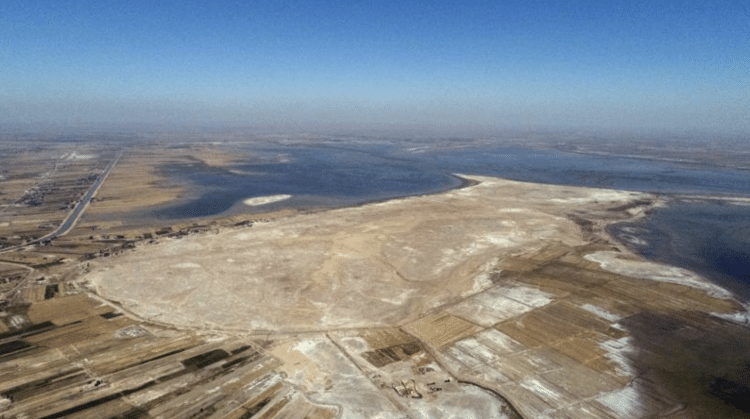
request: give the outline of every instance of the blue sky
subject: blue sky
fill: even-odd
[[[120,124],[127,123],[244,126],[268,122],[280,124],[350,124],[387,123],[461,126],[599,128],[750,133],[750,2],[744,1],[387,1],[209,1],[27,1],[0,2],[0,123]]]

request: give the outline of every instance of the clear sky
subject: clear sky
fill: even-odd
[[[250,126],[264,122],[300,124],[394,123],[399,124],[518,126],[543,127],[690,130],[750,133],[750,0],[671,1],[481,1],[389,1],[252,1],[123,1],[7,0],[0,2],[0,123],[120,124],[125,123]]]

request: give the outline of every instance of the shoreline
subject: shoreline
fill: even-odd
[[[747,242],[738,238],[737,231],[743,231],[750,228],[750,218],[743,209],[748,203],[744,200],[725,199],[714,197],[698,196],[669,196],[642,218],[614,223],[606,227],[607,233],[631,252],[654,262],[689,270],[705,278],[711,282],[733,293],[736,298],[746,303],[750,302],[750,278],[738,265],[744,261],[742,255],[747,253],[750,248]],[[703,210],[710,215],[701,217],[701,228],[691,227]],[[690,233],[686,233],[683,229],[689,229]]]
[[[270,224],[304,222],[312,217],[335,217],[355,213],[360,210],[371,211],[386,204],[385,208],[406,205],[419,199],[442,198],[454,192],[464,191],[470,187],[483,185],[485,180],[513,185],[520,187],[538,187],[556,189],[569,189],[593,191],[606,191],[629,194],[629,191],[621,191],[605,188],[570,187],[529,182],[524,182],[492,177],[455,174],[453,176],[462,181],[459,186],[443,192],[375,200],[350,206],[307,210],[281,210],[265,213],[264,220],[252,220],[254,214],[242,214],[237,216],[217,218],[209,236],[221,236],[247,232],[253,236],[256,227],[270,228]],[[630,198],[615,205],[619,215],[614,218],[605,211],[590,214],[581,222],[576,221],[576,228],[582,230],[584,242],[591,244],[599,242],[604,238],[603,242],[616,247],[619,253],[654,263],[631,249],[607,231],[609,226],[618,223],[633,223],[646,217],[651,209],[662,202],[660,198],[651,194],[640,193],[635,195],[651,195],[654,199],[646,203],[638,203],[639,198]],[[206,230],[194,231],[176,231],[161,238],[135,241],[136,249],[145,244],[150,246],[175,244],[185,240],[206,238]],[[247,218],[247,221],[232,223],[222,223],[228,219]],[[586,231],[589,225],[594,228],[588,236]],[[709,281],[709,284],[724,288],[719,284]],[[125,256],[129,252],[125,252],[117,257]],[[639,207],[638,212],[629,211]],[[623,212],[618,210],[627,207]],[[248,225],[254,228],[247,230]]]
[[[526,418],[566,415],[571,402],[614,419],[621,405],[650,417],[670,411],[683,402],[671,387],[682,380],[668,375],[662,382],[640,373],[650,356],[670,356],[649,349],[641,334],[650,330],[648,319],[691,325],[698,319],[744,319],[741,304],[726,295],[712,295],[689,273],[657,266],[608,239],[607,224],[640,219],[664,199],[658,195],[600,188],[575,187],[515,181],[495,177],[455,174],[462,186],[442,193],[386,199],[355,206],[308,212],[297,211],[261,222],[218,225],[207,234],[190,233],[133,248],[111,258],[95,258],[73,281],[76,288],[154,330],[255,340],[279,363],[285,381],[318,400],[345,400],[347,380],[358,376],[357,392],[399,398],[408,386],[440,406],[440,394],[470,394],[466,387],[442,385],[445,392],[429,393],[436,375],[470,383],[492,393],[492,399],[507,400],[506,408]],[[671,357],[670,371],[691,371],[693,360]],[[344,412],[367,406],[368,402],[350,401],[338,404]],[[381,366],[379,353],[397,354],[398,360]],[[427,364],[438,371],[418,374],[416,366]],[[661,338],[684,345],[680,335]],[[317,376],[311,383],[305,374],[312,369]],[[402,398],[405,407],[422,402]],[[731,320],[720,320],[724,328],[731,331]],[[330,383],[322,391],[317,379]],[[336,359],[348,359],[346,370]]]
[[[287,213],[291,211],[302,214],[316,213],[346,208],[355,208],[367,205],[408,198],[435,195],[472,186],[477,183],[452,172],[445,175],[459,182],[457,185],[435,191],[366,200],[352,204],[346,204],[327,206],[312,206],[296,205],[288,201],[293,201],[294,195],[287,199],[256,206],[254,211],[248,211],[250,207],[243,204],[243,200],[252,198],[238,198],[230,208],[218,214],[194,217],[172,218],[154,215],[161,210],[195,201],[195,196],[188,198],[179,199],[160,204],[150,209],[138,208],[132,211],[124,211],[117,214],[102,216],[98,214],[90,218],[88,222],[107,221],[114,217],[119,220],[123,220],[135,229],[151,227],[155,228],[167,225],[179,225],[204,222],[221,222],[222,220],[240,218],[252,218],[258,216],[273,216],[278,213]],[[270,210],[263,210],[264,205],[279,206]]]

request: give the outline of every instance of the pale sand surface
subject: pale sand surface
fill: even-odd
[[[159,321],[185,325],[203,324],[239,329],[312,330],[339,327],[379,326],[398,324],[415,318],[427,310],[460,300],[490,287],[489,274],[495,270],[498,257],[527,252],[544,242],[557,241],[573,246],[584,244],[577,225],[565,217],[565,213],[586,207],[600,207],[644,197],[639,193],[532,184],[482,177],[468,177],[481,184],[437,195],[415,197],[288,218],[242,230],[225,231],[220,234],[172,241],[156,246],[142,247],[119,258],[115,264],[103,261],[86,277],[103,296],[121,301],[132,310],[147,317],[158,315]]]
[[[699,403],[672,388],[688,376],[688,388],[705,392],[705,385],[689,374],[707,367],[684,350],[677,354],[660,350],[672,346],[662,344],[643,355],[640,329],[651,317],[701,325],[707,312],[730,321],[747,322],[746,310],[729,293],[689,271],[645,261],[613,243],[603,231],[607,223],[643,217],[645,207],[659,205],[657,197],[643,193],[523,183],[487,177],[465,176],[479,184],[439,194],[398,199],[356,207],[278,218],[244,227],[141,246],[115,258],[94,260],[82,282],[129,311],[154,322],[190,329],[222,330],[265,336],[268,351],[280,360],[286,378],[315,402],[338,407],[345,417],[402,417],[403,413],[435,415],[442,411],[471,416],[513,418],[516,411],[526,418],[560,417],[595,418],[683,417],[687,401],[692,401],[688,411],[741,418],[708,396]],[[664,338],[692,347],[679,333]],[[643,365],[644,356],[656,357],[655,364]],[[646,201],[637,211],[625,204]],[[643,368],[657,369],[657,373],[643,374]],[[729,324],[725,329],[740,336]]]
[[[242,201],[244,204],[250,206],[258,206],[281,201],[286,200],[291,198],[292,195],[280,194],[278,195],[274,195],[248,198]]]

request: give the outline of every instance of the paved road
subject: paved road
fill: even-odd
[[[0,249],[0,253],[8,252],[12,251],[19,250],[29,245],[38,243],[49,240],[52,240],[69,232],[76,224],[92,199],[106,179],[111,171],[115,166],[122,155],[122,151],[120,151],[105,169],[68,215],[58,228],[52,232],[40,238],[34,240],[24,245],[15,246],[4,249]]]

